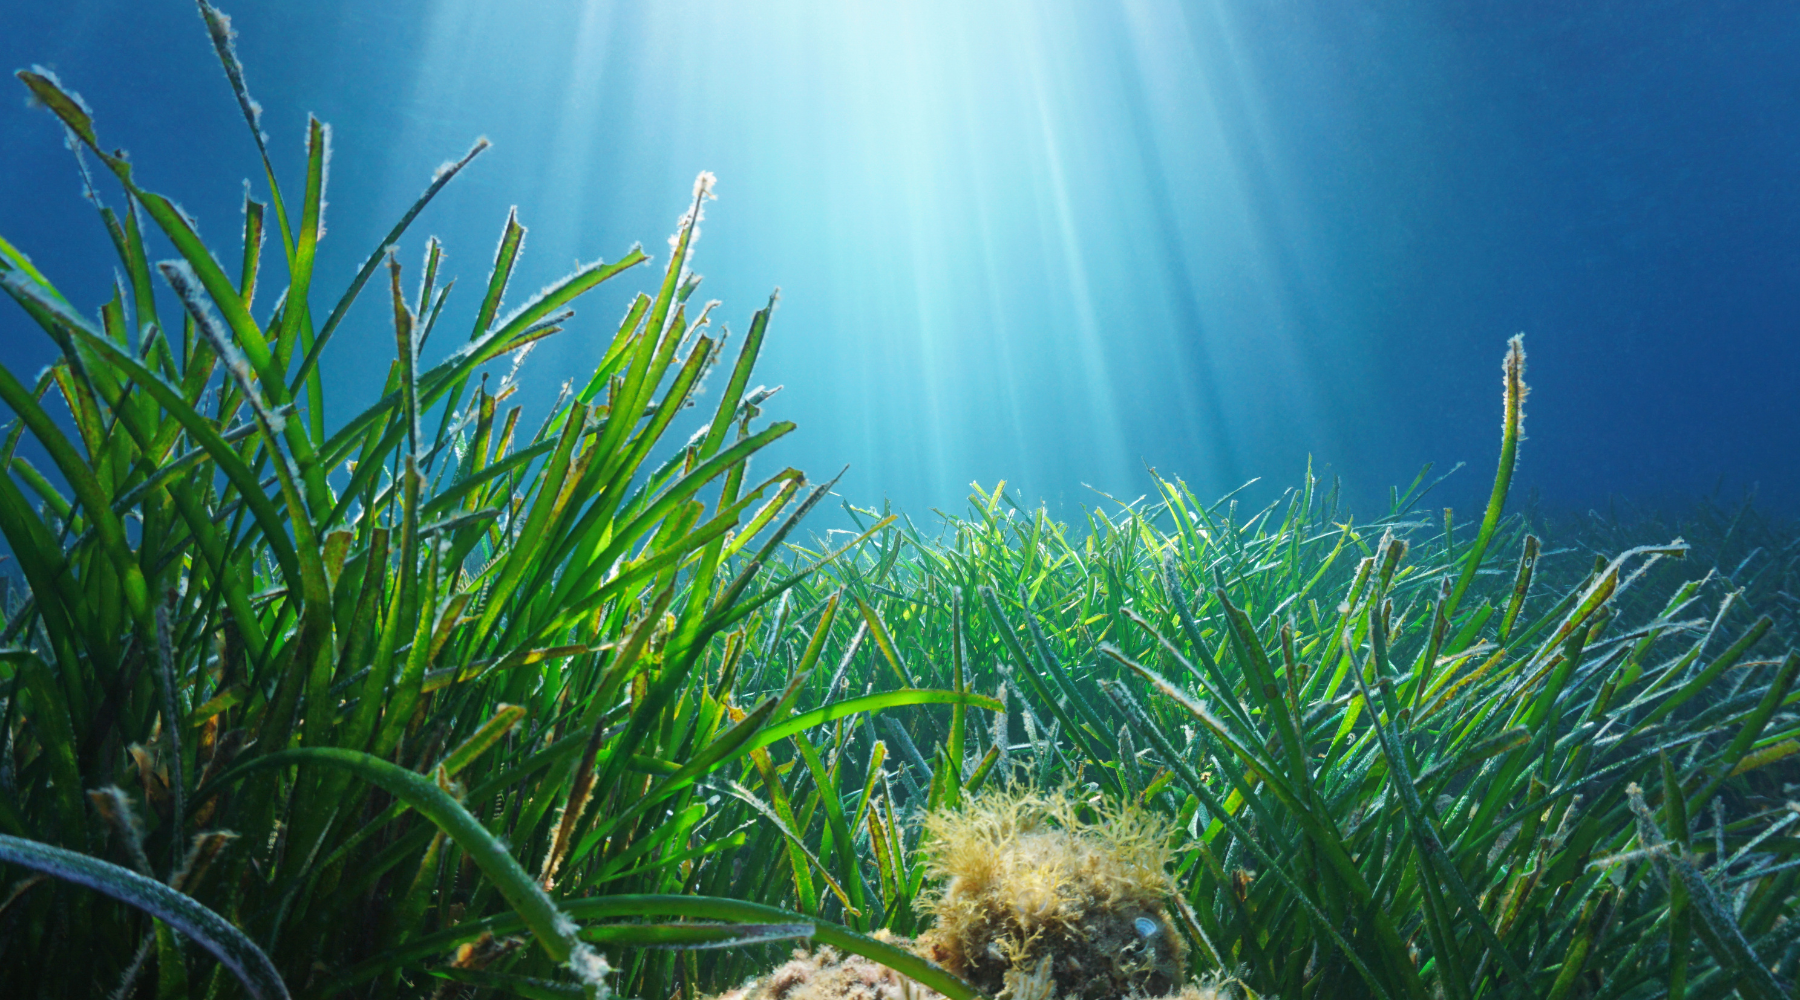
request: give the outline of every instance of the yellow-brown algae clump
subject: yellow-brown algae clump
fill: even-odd
[[[935,814],[927,818],[926,864],[938,887],[926,903],[937,923],[918,939],[915,950],[1000,1000],[1113,1000],[1171,995],[1183,987],[1183,945],[1164,907],[1173,887],[1166,869],[1172,858],[1167,824],[1141,808],[1095,803],[1095,819],[1086,821],[1067,792],[994,792],[977,797],[960,810]]]
[[[791,960],[771,972],[739,988],[720,995],[716,1000],[944,1000],[941,994],[926,988],[885,966],[859,955],[843,954],[827,945],[812,951],[795,950]],[[875,938],[907,948],[909,942],[878,930]]]

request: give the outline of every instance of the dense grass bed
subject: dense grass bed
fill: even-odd
[[[843,506],[856,530],[819,539],[803,519],[831,490],[792,469],[751,475],[751,458],[794,425],[764,420],[752,375],[771,310],[728,349],[693,296],[687,244],[711,191],[703,174],[658,275],[635,247],[523,299],[508,288],[525,227],[509,217],[468,329],[439,328],[450,286],[433,241],[415,269],[391,253],[413,219],[483,146],[441,172],[343,290],[313,286],[329,131],[309,123],[307,173],[289,202],[267,170],[265,200],[247,199],[241,246],[208,248],[152,178],[106,147],[82,102],[46,72],[19,76],[120,192],[94,201],[118,251],[116,293],[96,311],[70,304],[26,256],[35,234],[0,244],[0,286],[57,347],[58,361],[32,381],[0,368],[0,529],[18,577],[0,632],[0,980],[13,996],[694,996],[738,985],[806,939],[875,960],[957,1000],[978,991],[900,945],[930,927],[929,816],[996,789],[1035,787],[1075,803],[1077,826],[1136,811],[1168,825],[1169,912],[1189,968],[1243,994],[1290,997],[1782,997],[1800,962],[1800,839],[1794,837],[1796,533],[1742,511],[1703,508],[1685,524],[1595,515],[1559,521],[1507,513],[1526,390],[1523,344],[1507,346],[1499,473],[1481,521],[1461,524],[1425,506],[1426,476],[1361,522],[1311,473],[1258,503],[1197,497],[1175,477],[1134,502],[1105,501],[1064,525],[997,486],[930,520]],[[643,281],[597,370],[526,426],[510,373],[526,347],[574,322],[571,302],[604,281]],[[391,320],[397,352],[382,399],[355,413],[326,398],[316,362],[357,301]],[[259,148],[263,137],[222,14],[200,7]],[[669,430],[690,407],[703,422],[685,441]]]

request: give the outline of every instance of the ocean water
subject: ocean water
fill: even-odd
[[[637,241],[659,255],[701,169],[720,177],[694,263],[733,331],[779,286],[782,297],[757,379],[784,387],[765,410],[802,426],[766,457],[825,477],[850,465],[838,492],[860,504],[955,508],[972,480],[1009,483],[1060,510],[1145,490],[1148,465],[1216,494],[1255,476],[1292,483],[1309,458],[1370,510],[1426,463],[1469,462],[1433,499],[1474,516],[1487,491],[1499,435],[1499,365],[1506,337],[1525,331],[1531,389],[1516,495],[1575,510],[1621,498],[1667,505],[1755,488],[1765,510],[1800,511],[1800,6],[1772,3],[1564,3],[1352,2],[754,4],[228,2],[283,182],[299,184],[307,113],[333,125],[333,160],[314,310],[324,308],[436,169],[485,134],[495,144],[415,224],[400,253],[415,278],[425,236],[441,236],[459,284],[431,356],[460,343],[509,206],[530,230],[512,300],[594,257],[616,258]],[[130,150],[142,184],[175,196],[225,252],[236,252],[243,179],[263,190],[250,139],[193,7],[175,0],[12,3],[0,10],[0,65],[49,67],[93,106],[103,143]],[[112,258],[55,123],[16,85],[0,109],[0,231],[87,310],[106,297]],[[529,359],[522,398],[542,412],[565,379],[584,380],[630,295],[656,280],[647,268],[586,299],[575,323]],[[368,294],[325,359],[338,416],[378,391],[394,342],[378,294]],[[0,362],[29,375],[53,349],[23,314],[0,308]]]

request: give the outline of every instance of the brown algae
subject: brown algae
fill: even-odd
[[[1141,808],[1105,802],[1078,803],[1069,793],[1014,790],[979,795],[959,810],[936,813],[926,819],[925,862],[938,887],[925,902],[936,923],[917,940],[915,950],[991,995],[1007,1000],[1110,1000],[1171,995],[1183,985],[1184,947],[1164,905],[1174,889],[1167,868],[1172,859],[1166,822]]]

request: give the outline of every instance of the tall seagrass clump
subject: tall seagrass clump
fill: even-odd
[[[703,781],[824,718],[797,710],[794,690],[739,706],[730,683],[747,627],[816,565],[770,562],[782,540],[825,491],[792,468],[751,480],[749,460],[794,425],[762,422],[750,379],[774,305],[757,312],[732,359],[691,298],[699,279],[685,268],[712,177],[702,174],[657,286],[633,299],[594,371],[534,429],[522,425],[513,376],[487,373],[570,323],[574,299],[650,259],[640,250],[580,268],[515,306],[507,295],[526,229],[510,216],[467,332],[449,329],[440,244],[429,239],[417,278],[407,280],[393,249],[431,199],[488,145],[446,165],[335,298],[315,286],[330,131],[309,121],[304,183],[293,201],[279,187],[225,17],[202,0],[199,8],[263,160],[267,201],[246,197],[242,246],[229,268],[175,203],[141,183],[135,164],[102,144],[89,108],[43,69],[17,76],[123,190],[113,206],[92,197],[118,252],[121,281],[95,315],[74,307],[14,244],[0,239],[0,287],[56,347],[56,361],[34,382],[0,368],[0,533],[27,587],[0,624],[0,980],[7,996],[427,996],[455,982],[564,995],[670,990],[694,965],[640,946],[712,946],[813,935],[803,914],[696,893],[756,898],[756,886],[714,862],[742,845],[755,802],[731,801],[721,822]],[[362,321],[391,331],[396,354],[378,402],[330,420],[318,360],[373,279]],[[886,954],[897,950],[829,925],[817,930],[842,948]],[[685,443],[668,437],[678,415],[705,401],[704,422]],[[858,706],[862,709],[973,696],[915,691]],[[654,915],[746,922],[752,927],[644,924]],[[460,337],[444,361],[425,365],[421,349]],[[715,366],[713,403],[697,394]],[[791,666],[803,678],[819,651]]]

